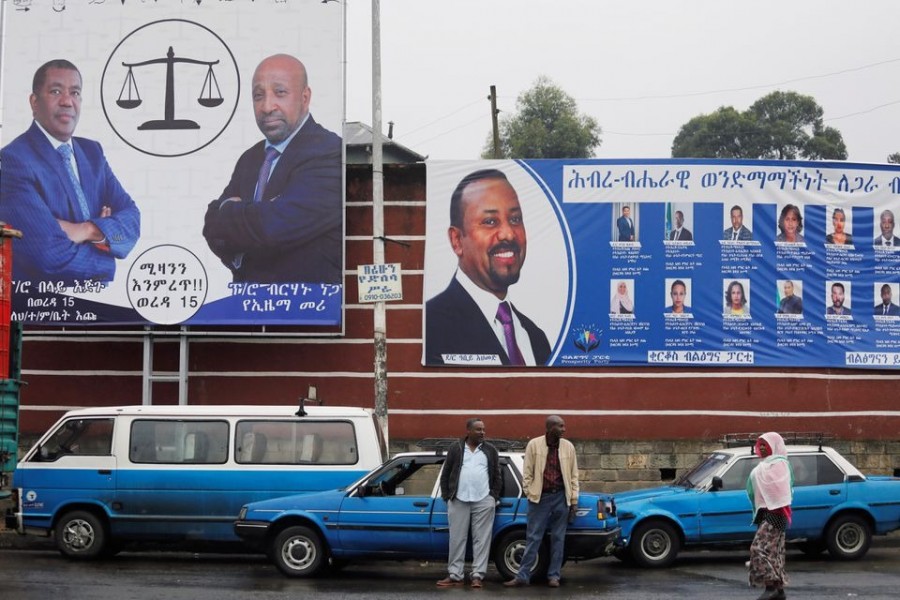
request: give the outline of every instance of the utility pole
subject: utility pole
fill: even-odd
[[[501,158],[500,147],[500,141],[498,121],[498,115],[499,111],[496,105],[496,86],[491,85],[489,98],[491,102],[491,113],[493,137],[493,157],[497,159]]]
[[[372,108],[373,112],[372,127],[373,134],[372,147],[373,183],[372,187],[373,201],[373,265],[383,265],[385,257],[384,244],[383,165],[381,87],[380,0],[372,0]],[[389,453],[387,385],[386,348],[386,309],[384,300],[374,303],[374,378],[375,414],[386,444],[385,450]]]

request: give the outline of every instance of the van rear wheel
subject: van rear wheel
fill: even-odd
[[[57,547],[62,554],[72,559],[94,559],[101,555],[104,551],[107,536],[103,522],[93,513],[87,511],[76,510],[64,514],[59,520],[55,528],[55,537]]]

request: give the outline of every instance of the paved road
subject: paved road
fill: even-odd
[[[347,598],[448,598],[463,600],[465,594],[497,594],[510,598],[606,598],[646,600],[680,598],[754,600],[760,592],[746,587],[745,552],[686,552],[672,569],[650,571],[626,567],[612,558],[564,566],[562,587],[555,590],[539,585],[511,590],[503,588],[498,574],[492,570],[482,591],[460,588],[445,590],[435,588],[434,582],[445,574],[443,564],[407,562],[400,563],[382,562],[349,566],[337,576],[305,580],[286,579],[263,557],[254,555],[177,552],[125,552],[114,558],[98,562],[71,562],[50,549],[0,549],[0,595],[5,600],[33,600],[37,598],[108,600],[228,600],[251,597],[255,600],[314,597],[318,599]],[[874,547],[864,560],[852,563],[835,562],[825,557],[808,558],[798,552],[789,554],[788,569],[793,578],[788,597],[822,600],[857,598],[878,599],[897,598],[900,587],[900,547]]]

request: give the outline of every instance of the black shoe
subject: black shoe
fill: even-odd
[[[767,587],[765,591],[756,599],[759,600],[775,600],[779,598],[784,597],[778,595],[780,591],[783,595],[783,592],[773,587]]]

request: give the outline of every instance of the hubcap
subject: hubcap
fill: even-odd
[[[645,555],[654,560],[665,557],[670,552],[671,544],[669,538],[665,533],[659,530],[650,530],[643,538],[642,543],[642,547]]]
[[[316,549],[309,539],[304,537],[297,537],[289,540],[282,546],[282,557],[286,565],[293,569],[300,571],[304,570],[310,567],[316,559]]]
[[[863,536],[860,527],[855,524],[849,523],[840,527],[837,533],[837,541],[840,546],[845,552],[852,553],[859,550],[863,543]]]
[[[71,521],[67,524],[64,530],[63,535],[65,545],[75,550],[83,550],[90,547],[93,544],[95,536],[93,529],[88,522],[79,519]]]

